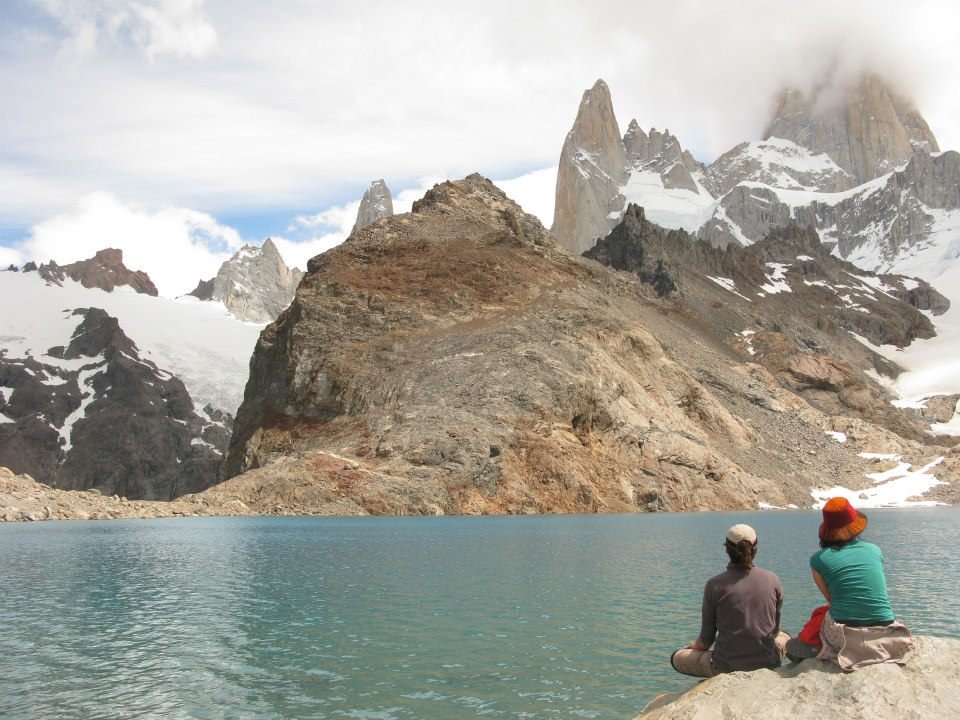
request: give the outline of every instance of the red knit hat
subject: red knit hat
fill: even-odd
[[[868,522],[866,515],[856,510],[845,497],[835,497],[828,500],[822,509],[823,521],[819,529],[819,536],[821,540],[830,541],[843,541],[848,540],[862,533]]]

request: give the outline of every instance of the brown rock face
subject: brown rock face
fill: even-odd
[[[144,271],[131,271],[124,265],[122,250],[109,248],[98,251],[93,258],[61,266],[52,261],[35,269],[49,282],[60,284],[65,277],[69,277],[87,288],[98,288],[110,293],[117,287],[127,285],[139,293],[157,296],[159,291]]]
[[[853,88],[834,82],[824,83],[809,93],[786,89],[780,96],[774,116],[764,137],[776,137],[790,140],[813,151],[826,153],[838,166],[851,173],[860,184],[889,172],[909,160],[919,146],[935,152],[939,150],[936,140],[922,116],[905,100],[896,96],[877,75],[865,75]]]
[[[623,198],[620,194],[620,187],[626,182],[628,161],[614,112],[609,89],[605,82],[598,80],[592,88],[584,93],[575,122],[564,142],[558,169],[555,210],[552,233],[568,249],[578,254],[592,246],[597,239],[606,235],[616,222],[623,207]]]
[[[482,177],[436,186],[406,214],[363,229],[339,247],[313,259],[291,307],[264,331],[252,358],[251,375],[223,467],[228,487],[244,496],[253,487],[274,495],[280,487],[301,489],[276,496],[277,506],[295,505],[303,512],[438,513],[577,512],[754,507],[761,497],[784,504],[784,491],[773,481],[743,469],[736,459],[758,439],[753,429],[729,411],[710,389],[666,355],[653,332],[683,342],[691,330],[664,319],[633,281],[557,248],[539,224]],[[723,362],[717,366],[732,386],[746,383]],[[658,330],[645,328],[652,314]]]

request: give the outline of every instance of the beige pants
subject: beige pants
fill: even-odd
[[[712,677],[714,674],[712,666],[712,650],[701,651],[684,648],[675,652],[671,657],[671,664],[677,672],[696,677]],[[785,655],[786,644],[790,636],[781,631],[775,639],[782,660]]]

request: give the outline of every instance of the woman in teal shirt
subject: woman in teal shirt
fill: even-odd
[[[794,662],[813,656],[837,663],[841,668],[848,671],[871,664],[888,662],[905,663],[913,651],[914,643],[909,629],[896,620],[890,605],[883,566],[883,555],[878,547],[859,538],[867,525],[867,517],[855,509],[843,496],[828,499],[823,508],[823,521],[819,528],[820,550],[811,556],[810,564],[814,581],[829,604],[829,609],[822,617],[822,624],[819,628],[820,646],[809,645],[798,637],[787,642],[786,654]]]
[[[836,623],[856,627],[885,626],[896,620],[889,601],[883,566],[883,554],[877,546],[860,539],[860,535],[867,526],[867,516],[856,510],[843,496],[829,499],[823,509],[823,521],[819,530],[821,549],[810,557],[813,580],[830,605],[830,615]]]

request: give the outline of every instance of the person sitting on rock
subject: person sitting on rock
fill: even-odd
[[[810,557],[810,565],[814,582],[829,604],[829,610],[824,614],[820,630],[821,647],[817,649],[795,638],[787,643],[787,656],[796,661],[813,656],[835,662],[844,670],[852,670],[865,665],[888,662],[906,663],[914,647],[914,641],[909,629],[897,621],[890,605],[883,566],[883,555],[879,547],[860,538],[867,525],[869,519],[842,496],[827,500],[822,510],[823,521],[819,528],[820,549]]]
[[[725,549],[730,561],[726,571],[707,580],[703,594],[701,631],[696,640],[672,655],[670,664],[680,673],[698,677],[709,677],[721,673],[779,667],[789,635],[779,631],[784,591],[777,575],[753,565],[758,546],[756,532],[749,525],[737,524],[730,528],[725,537]]]

